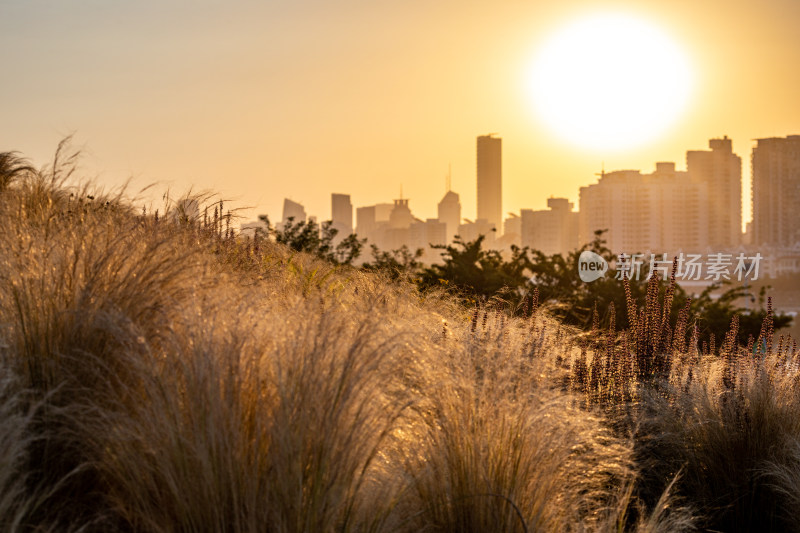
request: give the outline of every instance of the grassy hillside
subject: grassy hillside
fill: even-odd
[[[698,347],[686,323],[681,337],[658,320],[658,295],[650,299],[631,332],[595,331],[586,335],[562,326],[540,309],[517,319],[498,308],[467,309],[439,292],[420,293],[412,286],[294,253],[274,243],[245,241],[228,232],[221,211],[193,221],[173,205],[157,214],[140,213],[124,197],[71,186],[74,160],[62,157],[51,167],[36,171],[11,154],[2,154],[0,194],[0,529],[6,531],[454,531],[676,531],[712,527],[726,531],[747,530],[758,524],[776,530],[798,528],[796,509],[800,496],[800,397],[797,351],[785,341],[774,342],[767,328],[755,348]]]

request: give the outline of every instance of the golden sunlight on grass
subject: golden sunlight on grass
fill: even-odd
[[[65,185],[75,159],[58,157],[56,166],[37,171],[15,158],[0,191],[0,462],[0,531],[463,532],[606,531],[669,532],[706,528],[736,532],[760,525],[773,531],[796,523],[800,393],[797,350],[783,338],[773,343],[771,314],[751,347],[736,347],[731,334],[719,347],[699,345],[685,320],[672,329],[665,319],[671,292],[659,303],[659,278],[651,278],[647,302],[630,331],[598,330],[583,335],[559,323],[535,303],[516,316],[492,303],[469,308],[439,291],[420,292],[409,283],[318,260],[267,240],[256,241],[231,233],[221,216],[190,218],[173,203],[159,213],[140,213],[123,197]]]

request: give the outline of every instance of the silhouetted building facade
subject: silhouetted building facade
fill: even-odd
[[[538,210],[522,209],[521,214],[521,245],[540,251],[546,255],[562,254],[565,258],[569,252],[578,248],[578,213],[573,211],[574,204],[570,202],[565,198],[549,198],[547,202],[549,210]]]
[[[504,220],[503,233],[501,240],[501,246],[504,248],[512,246],[512,245],[521,246],[522,220],[519,214],[513,213],[508,213],[509,216]]]
[[[710,151],[686,151],[687,169],[693,181],[698,181],[706,184],[708,189],[708,240],[711,247],[720,250],[730,249],[742,243],[742,184],[741,158],[732,152],[732,141],[726,136],[721,139],[711,139],[709,143]]]
[[[502,152],[501,139],[487,135],[477,137],[477,220],[484,219],[500,231],[502,230]]]
[[[439,261],[441,261],[440,250],[432,248],[432,245],[441,245],[446,244],[446,224],[437,219],[430,218],[425,221],[417,220],[409,226],[408,245],[411,251],[421,248],[424,253],[422,261],[428,264]]]
[[[345,237],[353,233],[353,207],[349,195],[333,193],[331,197],[332,199],[332,227],[338,230],[338,237]]]
[[[305,222],[307,217],[306,212],[303,205],[286,198],[283,205],[282,222],[283,223],[287,222],[290,218],[293,219],[293,223]]]
[[[753,218],[753,244],[757,246],[790,247],[800,242],[800,135],[793,135],[785,138],[768,138],[758,139],[752,153],[752,196]]]
[[[708,189],[705,183],[692,181],[687,171],[675,171],[675,163],[657,163],[655,172],[643,175],[639,170],[626,170],[603,173],[598,183],[580,188],[579,219],[579,244],[584,244],[593,241],[595,230],[609,230],[604,236],[607,246],[614,254],[691,252],[706,251],[708,247]]]
[[[445,195],[439,203],[437,207],[437,214],[438,220],[446,225],[446,243],[452,242],[454,237],[458,231],[458,227],[461,221],[461,206],[458,194],[450,190]]]
[[[467,220],[459,226],[458,234],[463,242],[471,242],[477,240],[482,234],[485,238],[482,244],[483,249],[493,249],[496,244],[496,228],[494,224],[485,219],[477,219],[475,222]]]
[[[370,240],[377,226],[376,219],[375,206],[370,206],[358,207],[356,210],[356,232],[359,237]]]
[[[390,214],[394,204],[383,203],[374,205],[356,208],[356,218],[357,222],[356,233],[361,238],[367,238],[370,244],[378,244],[380,233],[384,227],[388,227]]]

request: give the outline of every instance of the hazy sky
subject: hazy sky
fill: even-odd
[[[288,196],[322,219],[330,218],[330,192],[350,193],[356,207],[396,199],[401,186],[416,216],[434,217],[451,163],[453,189],[461,195],[464,217],[475,217],[475,137],[493,131],[503,138],[504,212],[544,208],[548,196],[565,196],[577,202],[579,187],[595,181],[600,168],[652,170],[656,161],[675,161],[682,170],[687,149],[706,149],[708,138],[729,135],[744,163],[746,219],[749,215],[749,160],[754,138],[800,134],[800,5],[797,0],[572,2],[368,1],[236,1],[0,0],[0,41],[4,60],[0,93],[0,151],[18,150],[40,165],[48,161],[61,137],[74,132],[76,146],[84,148],[83,170],[111,189],[132,178],[131,192],[158,181],[160,191],[213,190],[243,206],[279,218],[283,198]],[[534,114],[526,77],[541,45],[553,30],[586,13],[625,12],[650,21],[670,36],[689,58],[696,79],[689,106],[668,132],[646,144],[630,150],[585,150],[559,139]],[[614,84],[614,79],[599,78],[597,84]]]

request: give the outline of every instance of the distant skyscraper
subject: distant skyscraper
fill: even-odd
[[[446,224],[437,219],[429,219],[425,221],[416,221],[410,225],[408,236],[408,245],[411,250],[422,249],[424,253],[422,260],[426,263],[430,264],[441,260],[441,254],[438,249],[434,249],[431,245],[441,245],[446,244]]]
[[[496,236],[496,227],[485,219],[478,219],[473,222],[468,220],[463,224],[459,225],[458,234],[463,242],[471,242],[477,240],[481,235],[485,237],[482,246],[485,249],[495,249],[497,237]]]
[[[785,247],[794,245],[800,241],[800,135],[793,135],[785,138],[770,138],[758,139],[752,153],[752,195],[753,217],[753,245],[767,245]]]
[[[390,213],[389,222],[390,227],[395,229],[408,228],[415,220],[409,208],[409,199],[396,199],[394,202],[394,207]]]
[[[608,247],[614,254],[648,252],[656,253],[695,252],[705,251],[708,246],[708,186],[704,183],[693,181],[687,172],[675,171],[675,163],[657,163],[655,172],[643,175],[639,170],[626,170],[604,173],[598,183],[580,188],[579,231],[579,241],[581,245],[592,241],[596,230],[609,230],[604,236]]]
[[[357,223],[356,232],[359,237],[366,238],[372,240],[372,236],[377,226],[376,220],[375,205],[371,206],[357,207],[356,214]]]
[[[334,193],[332,196],[332,227],[338,230],[338,237],[345,237],[353,233],[353,207],[349,195],[343,194],[338,194]]]
[[[458,232],[458,227],[461,221],[461,207],[459,195],[451,190],[449,190],[438,204],[437,215],[439,221],[446,224],[446,243],[452,242],[454,237]]]
[[[375,205],[375,222],[380,223],[384,222],[388,223],[390,219],[391,213],[394,208],[394,204],[390,203],[380,203]]]
[[[389,220],[391,212],[394,207],[393,204],[382,203],[370,206],[360,207],[356,209],[357,226],[356,231],[357,235],[361,238],[367,238],[370,244],[375,244],[380,246],[382,243],[382,234],[389,225]]]
[[[477,137],[477,219],[485,219],[497,229],[502,231],[502,158],[501,139],[487,135]]]
[[[708,220],[709,224],[708,233],[709,246],[720,249],[733,248],[741,243],[742,206],[741,173],[741,158],[732,152],[732,142],[727,136],[721,139],[711,139],[709,143],[710,151],[687,151],[687,170],[692,180],[707,183],[709,196],[708,209],[709,213]]]
[[[504,220],[503,233],[501,241],[504,248],[512,245],[521,246],[522,224],[522,219],[518,214],[509,212],[508,217]]]
[[[283,223],[287,222],[289,218],[292,218],[294,223],[305,222],[307,217],[305,209],[301,204],[286,198],[283,205],[283,212],[282,221]]]

